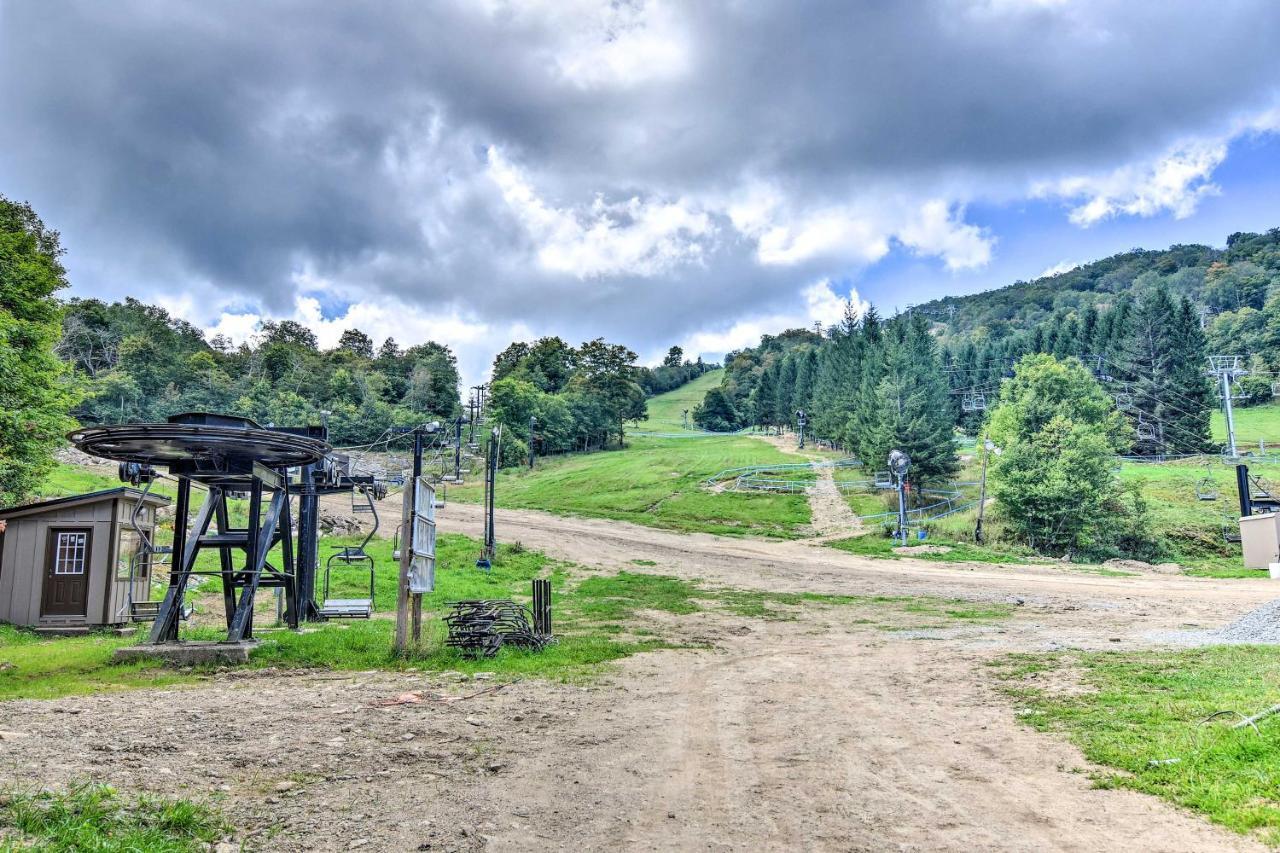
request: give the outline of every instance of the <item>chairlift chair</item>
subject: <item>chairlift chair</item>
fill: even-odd
[[[1198,481],[1195,490],[1196,498],[1201,501],[1215,501],[1219,498],[1219,494],[1216,484],[1211,476],[1207,476]]]
[[[1135,426],[1136,430],[1137,440],[1145,442],[1154,442],[1156,439],[1156,433],[1153,425],[1140,420]]]
[[[375,483],[353,487],[353,497],[358,492],[366,496],[365,511],[373,515],[373,525],[359,545],[347,545],[335,546],[338,550],[328,558],[325,564],[322,592],[323,603],[319,614],[326,619],[344,618],[371,619],[375,603],[375,560],[365,550],[379,528],[380,521],[376,506],[375,495],[379,490],[384,498],[387,490],[384,484]],[[330,598],[331,575],[335,562],[350,567],[364,564],[368,570],[368,598]]]
[[[967,412],[982,411],[986,409],[986,405],[985,394],[980,392],[966,392],[962,399],[962,410]]]

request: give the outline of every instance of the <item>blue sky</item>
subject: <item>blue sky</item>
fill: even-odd
[[[0,194],[29,201],[63,237],[74,296],[150,301],[214,334],[247,341],[265,319],[293,319],[310,325],[326,347],[352,327],[408,345],[434,339],[455,349],[467,382],[476,381],[508,342],[558,334],[574,344],[599,336],[627,344],[651,362],[673,344],[710,358],[784,327],[838,320],[845,299],[890,311],[943,295],[974,292],[1131,248],[1197,242],[1221,245],[1230,232],[1280,226],[1276,189],[1280,174],[1280,7],[1263,0],[1173,3],[1154,0],[930,0],[898,4],[867,0],[628,0],[385,1],[370,9],[264,0],[172,5],[140,0],[0,3]]]

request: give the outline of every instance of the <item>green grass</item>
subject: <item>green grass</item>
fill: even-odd
[[[850,553],[862,556],[890,559],[910,558],[943,562],[975,562],[995,564],[1015,563],[1024,560],[1026,555],[1020,551],[999,546],[986,546],[933,536],[922,542],[912,542],[911,545],[934,545],[949,548],[945,553],[923,552],[901,554],[894,541],[878,532],[827,542],[828,546]]]
[[[1243,569],[1239,544],[1226,543],[1222,534],[1224,518],[1233,529],[1239,513],[1236,495],[1234,468],[1220,463],[1168,462],[1160,464],[1124,464],[1118,473],[1122,482],[1139,482],[1147,503],[1152,529],[1165,540],[1170,560],[1184,566],[1187,574],[1217,577],[1259,577],[1258,571]],[[1199,500],[1196,486],[1207,477],[1212,478],[1217,500]],[[1270,477],[1268,470],[1260,470],[1265,480]]]
[[[799,535],[810,520],[807,498],[802,494],[770,494],[714,493],[703,487],[703,480],[726,468],[803,461],[749,436],[718,436],[698,439],[632,437],[626,449],[542,459],[534,470],[504,468],[496,482],[498,507],[538,509],[560,514],[614,519],[681,531],[790,537]],[[478,483],[448,490],[450,499],[477,501],[482,493]]]
[[[694,407],[700,404],[708,391],[720,385],[724,373],[724,369],[716,369],[708,372],[688,383],[663,394],[650,398],[647,402],[648,416],[646,420],[636,423],[633,428],[641,431],[662,432],[696,432],[697,428],[692,425],[692,414]],[[689,427],[684,427],[682,420],[682,411],[689,410]]]
[[[1243,445],[1251,445],[1256,448],[1260,439],[1265,441],[1267,445],[1280,444],[1280,404],[1267,404],[1256,406],[1233,408],[1233,419],[1235,423],[1238,444],[1242,450],[1249,449]],[[1211,413],[1211,434],[1214,441],[1226,442],[1225,416],[1219,407]]]
[[[93,851],[100,853],[131,853],[138,851],[161,853],[182,853],[207,850],[225,834],[227,828],[219,816],[208,807],[188,801],[141,796],[132,801],[123,800],[112,787],[84,782],[63,792],[11,790],[0,795],[0,850]]]
[[[1202,721],[1219,710],[1251,715],[1280,701],[1274,674],[1280,669],[1280,647],[1219,646],[1187,651],[1162,652],[1092,653],[1012,656],[999,661],[997,671],[1022,706],[1019,717],[1038,730],[1063,733],[1082,750],[1087,759],[1110,769],[1095,778],[1099,786],[1131,789],[1159,796],[1240,833],[1258,833],[1267,842],[1280,845],[1280,716],[1237,731],[1229,726],[1241,718],[1233,713],[1202,725]],[[1054,683],[1062,678],[1077,678],[1084,690],[1061,690]]]

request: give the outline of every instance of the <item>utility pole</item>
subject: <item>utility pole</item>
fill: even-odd
[[[984,452],[980,482],[980,496],[978,504],[978,512],[974,534],[976,543],[980,544],[984,543],[983,520],[984,522],[986,487],[988,465],[990,454],[994,451],[998,456],[1002,451],[991,440],[985,439],[983,444]]]
[[[807,417],[805,411],[802,409],[796,411],[797,424],[799,437],[798,449],[804,449],[805,445],[805,430],[807,423]]]
[[[1246,375],[1248,371],[1241,366],[1242,358],[1237,355],[1213,355],[1208,357],[1209,365],[1207,373],[1219,381],[1227,430],[1227,450],[1230,458],[1238,457],[1232,404],[1231,383],[1240,376]]]
[[[531,471],[534,467],[535,463],[535,431],[537,424],[537,417],[531,416],[529,420],[528,445],[528,466]]]
[[[417,485],[422,473],[422,461],[424,446],[424,431],[421,426],[413,429],[413,459],[412,478],[405,491],[401,535],[401,549],[397,598],[397,614],[395,636],[395,651],[402,653],[408,648],[408,642],[411,599],[409,577],[413,554],[414,521],[416,509]],[[420,638],[421,616],[421,594],[412,594],[413,633],[415,641]]]

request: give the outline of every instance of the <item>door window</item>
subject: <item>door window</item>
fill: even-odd
[[[88,535],[87,531],[58,531],[56,535],[53,569],[53,575],[74,575],[85,574],[87,567],[87,555]]]

